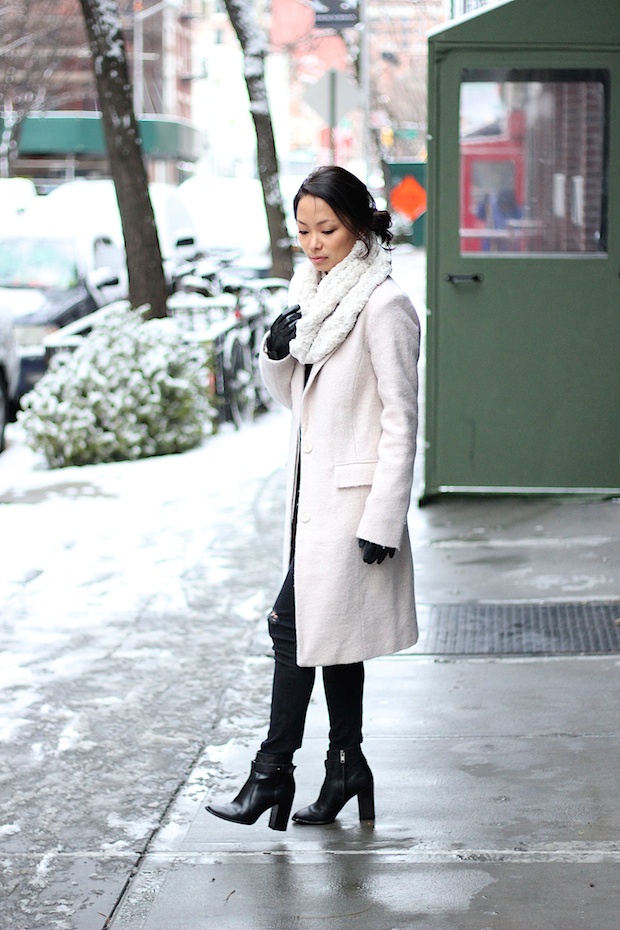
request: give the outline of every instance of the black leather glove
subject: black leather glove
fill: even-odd
[[[374,563],[381,564],[389,554],[390,559],[394,557],[396,549],[392,547],[384,547],[378,544],[373,543],[363,539],[358,540],[360,549],[363,549],[362,553],[363,561],[368,564]]]
[[[269,358],[276,360],[284,359],[289,353],[289,345],[291,340],[295,338],[296,330],[296,324],[302,315],[298,304],[288,308],[281,314],[276,319],[272,325],[268,339],[266,343],[266,347]]]

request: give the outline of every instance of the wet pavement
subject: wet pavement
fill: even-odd
[[[406,654],[367,662],[365,751],[376,778],[376,826],[360,824],[353,800],[333,825],[270,831],[265,814],[253,828],[229,824],[206,814],[205,802],[234,795],[265,732],[272,666],[265,617],[279,582],[286,414],[271,413],[240,433],[229,433],[185,456],[116,467],[40,472],[0,488],[0,514],[28,534],[28,545],[14,544],[0,576],[1,649],[21,670],[2,682],[4,772],[0,781],[0,856],[2,868],[1,930],[321,930],[618,930],[620,841],[620,655],[506,654],[435,655],[415,647]],[[620,500],[446,498],[409,514],[423,643],[434,609],[456,604],[617,604],[620,619]],[[327,721],[321,690],[316,686],[304,745],[296,757],[296,808],[313,801],[322,780]],[[423,255],[403,255],[401,270],[413,293],[422,288]],[[46,546],[36,538],[45,516]]]
[[[205,787],[216,782],[216,791],[230,791],[248,767],[249,741],[235,739],[205,755],[151,847],[112,924],[115,929],[176,930],[223,927],[286,930],[293,927],[392,930],[418,927],[462,930],[544,928],[617,929],[620,808],[617,798],[618,726],[617,722],[618,660],[614,659],[441,661],[430,658],[389,658],[369,663],[365,751],[376,777],[377,819],[375,827],[357,822],[356,802],[349,802],[335,824],[316,828],[291,825],[283,836],[268,830],[266,816],[253,827],[236,826],[214,819],[204,812]],[[313,799],[320,784],[326,720],[319,700],[311,713],[307,742],[297,757],[297,794],[301,805]]]
[[[253,828],[229,824],[205,813],[205,800],[232,796],[245,777],[265,724],[240,737],[233,720],[223,722],[154,839],[110,926],[125,930],[290,930],[294,927],[389,930],[485,930],[490,927],[505,930],[617,930],[620,901],[620,803],[617,784],[620,767],[620,655],[502,655],[438,656],[419,654],[415,647],[407,654],[367,662],[365,751],[375,775],[377,816],[375,828],[358,822],[355,800],[347,805],[335,824],[324,827],[290,826],[284,835],[268,830],[266,814]],[[479,599],[572,601],[577,597],[604,600],[617,591],[620,543],[618,502],[469,501],[440,503],[413,515],[415,561],[423,626],[431,605],[461,598]],[[321,783],[327,721],[321,690],[316,686],[304,746],[296,756],[297,808],[313,800]],[[269,674],[265,659],[247,659],[244,682]],[[501,568],[493,541],[503,541]],[[593,520],[599,530],[595,540],[590,530]]]

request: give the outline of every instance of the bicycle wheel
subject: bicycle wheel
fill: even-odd
[[[252,373],[252,358],[250,346],[238,336],[231,334],[231,338],[226,343],[224,355],[224,391],[227,410],[232,421],[239,428],[254,418],[255,410],[255,390]]]

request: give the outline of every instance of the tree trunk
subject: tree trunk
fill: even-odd
[[[252,0],[224,0],[229,18],[239,40],[244,56],[244,75],[250,101],[250,109],[256,131],[258,170],[263,192],[271,246],[272,270],[275,276],[291,279],[292,271],[292,254],[278,178],[278,162],[266,88],[264,61],[266,53],[266,39],[258,25]]]
[[[118,201],[125,243],[129,280],[129,294],[132,307],[136,308],[149,305],[144,317],[166,317],[166,286],[162,264],[161,251],[148,189],[148,182],[133,104],[117,0],[80,0],[85,20],[92,57],[110,167]]]

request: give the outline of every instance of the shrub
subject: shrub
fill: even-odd
[[[32,448],[43,453],[49,465],[55,467],[135,459],[184,451],[198,445],[206,432],[212,432],[215,412],[209,401],[207,356],[205,350],[185,343],[172,321],[155,319],[143,322],[138,311],[119,306],[95,324],[91,332],[73,353],[59,353],[53,356],[47,371],[23,401],[23,408],[18,417]]]

